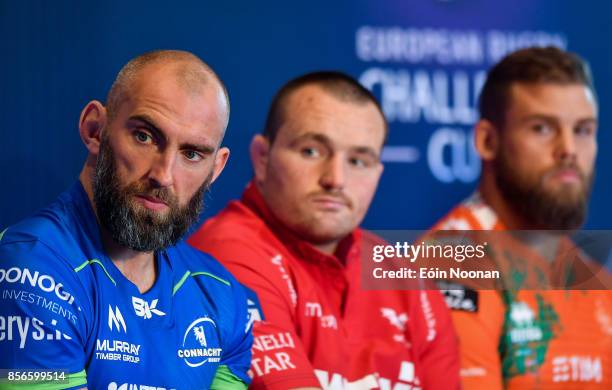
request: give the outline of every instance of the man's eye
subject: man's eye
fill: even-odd
[[[349,164],[357,168],[367,168],[372,166],[376,164],[376,160],[373,157],[369,156],[355,156],[357,157],[353,157],[349,158]]]
[[[594,132],[594,128],[591,126],[579,126],[574,129],[575,134],[583,136],[589,136],[593,134]]]
[[[537,123],[533,123],[530,127],[531,131],[538,135],[543,136],[549,136],[553,134],[556,130],[553,126],[547,123],[543,122],[535,122]]]
[[[354,157],[349,159],[349,163],[353,166],[360,168],[363,168],[368,166],[368,164],[364,159],[356,157]]]
[[[321,154],[318,149],[317,149],[313,147],[306,147],[301,149],[301,154],[306,157],[311,157],[311,158],[315,157],[319,157]]]
[[[545,123],[536,123],[531,126],[531,127],[533,131],[539,134],[548,134],[552,132],[553,130],[551,126]]]
[[[184,155],[187,159],[188,160],[194,162],[202,160],[203,158],[201,154],[195,151],[191,150],[186,150],[188,151],[184,151]]]
[[[149,144],[152,143],[153,139],[148,133],[141,131],[136,131],[134,134],[134,136],[138,142],[145,144]]]

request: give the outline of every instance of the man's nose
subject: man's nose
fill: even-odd
[[[176,158],[176,154],[167,150],[166,152],[158,154],[154,160],[151,167],[149,175],[149,179],[154,182],[156,186],[161,187],[169,187],[173,185],[173,171],[174,165]]]
[[[576,158],[576,141],[575,136],[574,129],[570,127],[565,127],[561,129],[557,138],[557,142],[555,151],[556,155],[556,159],[563,161],[574,161]]]
[[[334,155],[327,160],[324,164],[324,170],[321,176],[320,181],[321,186],[327,189],[343,189],[345,185],[346,177],[346,164],[342,156],[338,155]]]

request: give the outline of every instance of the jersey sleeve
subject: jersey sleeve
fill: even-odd
[[[251,382],[248,372],[251,360],[251,348],[253,340],[252,329],[252,324],[249,313],[247,309],[247,301],[244,289],[237,281],[232,289],[233,298],[232,300],[236,306],[235,319],[231,337],[227,347],[228,353],[224,354],[210,389],[246,389],[247,385]]]
[[[447,302],[451,310],[452,319],[459,338],[461,359],[461,374],[462,384],[465,389],[482,388],[494,390],[502,390],[503,386],[500,357],[498,349],[503,326],[504,310],[503,302],[497,291],[489,290],[473,290],[458,285],[457,289],[445,294]]]
[[[7,369],[32,369],[61,370],[65,372],[66,381],[55,384],[46,384],[46,389],[63,388],[78,388],[86,386],[85,362],[86,364],[87,306],[85,291],[76,275],[67,262],[60,258],[45,244],[35,240],[29,241],[10,241],[5,238],[0,247],[0,367]]]
[[[424,383],[423,389],[450,389],[457,390],[461,388],[459,374],[460,363],[458,339],[452,323],[451,315],[441,294],[436,290],[420,290],[419,295],[419,305],[424,323],[424,332],[420,336],[420,340],[426,340],[419,356]]]
[[[243,378],[234,374],[227,365],[220,365],[217,370],[214,377],[209,389],[212,390],[246,390],[248,385]]]
[[[295,291],[291,291],[287,279],[288,275],[279,272],[279,258],[261,248],[242,242],[224,240],[223,242],[215,240],[198,246],[221,261],[228,269],[247,289],[247,299],[250,315],[253,321],[253,334],[254,338],[250,373],[252,380],[250,388],[257,389],[285,389],[299,387],[320,387],[311,365],[298,336],[294,320]]]

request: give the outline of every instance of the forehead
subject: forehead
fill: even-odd
[[[220,141],[224,132],[227,115],[227,108],[222,88],[218,84],[212,77],[199,85],[186,85],[177,72],[177,66],[173,64],[152,64],[142,69],[129,84],[125,102],[121,106],[119,112],[127,117],[140,116],[145,116],[154,120],[156,125],[166,132],[205,137],[212,141],[216,140]]]
[[[294,91],[287,97],[282,110],[282,122],[276,138],[294,139],[305,133],[317,133],[325,136],[339,145],[359,147],[365,146],[380,150],[384,139],[385,124],[381,114],[372,102],[364,102],[344,101],[334,96],[317,85],[306,85]]]
[[[586,86],[582,84],[570,84],[540,83],[530,84],[516,83],[510,86],[509,103],[507,114],[510,120],[513,116],[534,115],[544,115],[569,120],[591,118],[595,118],[597,114],[597,109],[594,97],[591,90]]]

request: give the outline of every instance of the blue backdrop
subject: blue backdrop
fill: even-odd
[[[352,74],[380,97],[391,124],[389,146],[385,151],[386,168],[379,189],[364,226],[377,229],[425,229],[474,189],[480,168],[470,142],[471,125],[476,117],[475,102],[486,69],[511,49],[534,44],[561,46],[581,54],[591,63],[601,106],[597,175],[588,223],[588,228],[609,228],[611,185],[607,171],[612,157],[607,151],[612,144],[609,128],[612,118],[606,107],[612,102],[612,55],[607,43],[612,35],[611,6],[606,3],[551,0],[519,0],[504,2],[481,0],[426,0],[269,2],[147,2],[16,1],[0,0],[0,102],[0,226],[10,225],[48,203],[75,180],[86,156],[77,131],[79,112],[90,99],[103,100],[119,68],[131,58],[151,49],[170,48],[190,50],[209,62],[228,86],[233,110],[225,143],[233,150],[228,167],[214,186],[207,207],[206,216],[221,209],[229,199],[238,197],[252,174],[247,149],[251,136],[261,130],[271,96],[286,80],[311,70],[338,69]]]

